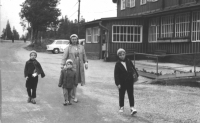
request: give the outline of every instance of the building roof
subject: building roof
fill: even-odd
[[[143,15],[136,15],[132,16],[134,15],[130,16],[118,17],[113,17],[103,18],[92,21],[86,23],[86,25],[100,23],[98,22],[105,21],[118,20],[128,19],[139,18],[143,17]]]
[[[117,3],[118,0],[111,0],[114,2],[112,3]]]

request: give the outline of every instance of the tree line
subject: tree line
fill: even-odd
[[[24,29],[28,30],[26,37],[29,37],[32,42],[36,44],[40,44],[41,39],[48,38],[65,39],[69,39],[69,36],[74,33],[79,34],[79,38],[85,38],[85,30],[84,26],[85,20],[82,16],[79,23],[76,18],[74,21],[71,20],[66,16],[59,19],[59,18],[61,14],[60,9],[56,8],[60,2],[60,0],[25,0],[21,5],[21,11],[19,15],[21,19],[21,25]]]
[[[2,32],[1,38],[6,40],[10,40],[14,39],[15,40],[19,40],[20,37],[19,34],[15,28],[14,26],[11,32],[11,29],[10,24],[8,19],[7,23],[6,28],[3,29]]]

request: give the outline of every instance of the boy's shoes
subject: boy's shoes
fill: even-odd
[[[63,104],[65,106],[67,106],[68,102],[65,100]]]
[[[137,110],[133,107],[131,107],[130,111],[131,109],[131,115],[133,115],[137,113]]]
[[[31,101],[32,104],[36,104],[36,102],[34,98],[32,98]]]
[[[27,102],[30,103],[31,102],[31,98],[29,96]]]
[[[68,105],[72,105],[72,103],[70,102],[68,102]]]
[[[77,103],[78,103],[77,97],[75,100],[74,98],[74,102]]]
[[[30,103],[31,102],[31,98],[29,97],[27,101],[27,103]]]
[[[124,107],[120,107],[119,112],[119,113],[123,113],[124,111]]]
[[[66,105],[69,103],[65,102],[63,104],[64,106],[68,106]]]

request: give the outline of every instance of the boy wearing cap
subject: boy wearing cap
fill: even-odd
[[[114,75],[115,83],[119,91],[119,107],[120,105],[119,111],[121,114],[124,110],[124,99],[125,93],[127,90],[129,100],[131,115],[132,115],[138,112],[136,110],[134,107],[134,99],[133,90],[134,78],[138,77],[139,76],[132,62],[132,61],[127,58],[126,57],[126,51],[124,49],[120,48],[117,52],[117,55],[119,59],[116,63],[114,71]],[[136,77],[133,77],[134,76]]]
[[[30,102],[34,104],[36,104],[35,97],[36,99],[36,92],[38,81],[38,75],[42,74],[41,75],[42,78],[45,77],[44,71],[43,70],[40,64],[36,59],[37,55],[37,52],[35,51],[31,51],[30,55],[30,59],[26,62],[24,70],[24,75],[26,79],[26,85],[28,96],[28,101],[26,102],[30,103]]]
[[[66,66],[63,70],[62,68],[61,72],[58,86],[63,88],[64,101],[63,105],[71,105],[71,100],[72,90],[75,84],[76,74],[76,72],[72,69],[73,63],[74,62],[70,59],[69,58],[66,62]]]

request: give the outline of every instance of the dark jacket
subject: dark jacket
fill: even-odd
[[[60,87],[67,88],[73,88],[73,87],[75,84],[76,74],[74,70],[72,69],[68,69],[64,68],[66,69],[61,70],[61,72],[58,86]]]
[[[121,86],[125,85],[128,85],[133,84],[133,73],[134,73],[138,76],[139,76],[136,69],[135,68],[132,62],[132,61],[127,58],[125,60],[127,71],[125,68],[121,62],[122,61],[117,61],[115,66],[114,73],[115,84],[118,86],[119,85],[123,85]]]
[[[33,76],[32,75],[34,72],[35,69],[38,74],[39,75],[40,73],[42,78],[45,77],[44,71],[43,70],[39,62],[35,59],[35,60],[30,59],[26,62],[24,70],[24,75],[25,77],[29,76]]]

